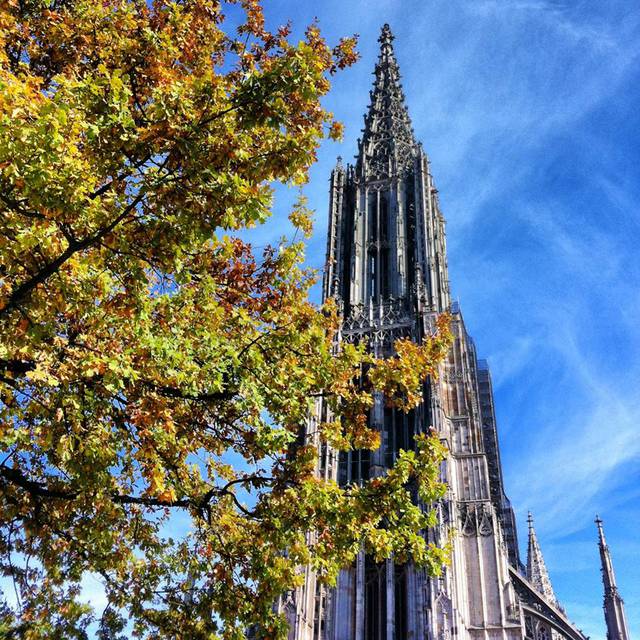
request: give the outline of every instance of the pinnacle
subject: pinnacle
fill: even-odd
[[[615,577],[612,560],[604,535],[603,522],[597,515],[595,521],[598,528],[599,540],[599,548],[601,560],[601,567],[604,590],[604,600],[605,618],[607,626],[607,636],[609,640],[629,640],[629,635],[624,608],[624,604],[617,587]]]
[[[549,576],[548,571],[538,541],[531,512],[529,512],[527,518],[529,530],[528,550],[527,559],[527,576],[529,580],[540,594],[544,596],[550,603],[557,606],[557,600]]]

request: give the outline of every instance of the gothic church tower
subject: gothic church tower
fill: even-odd
[[[325,589],[306,568],[305,585],[279,602],[290,622],[290,640],[403,640],[407,639],[548,640],[560,637],[583,640],[583,635],[570,624],[555,600],[531,584],[519,557],[515,519],[503,486],[490,375],[486,363],[477,359],[474,343],[468,335],[459,308],[450,301],[444,222],[427,156],[414,134],[403,95],[390,29],[385,24],[380,37],[380,52],[356,164],[343,166],[340,160],[331,175],[329,225],[323,297],[337,299],[343,320],[340,341],[366,342],[377,355],[390,356],[396,339],[403,336],[418,342],[433,331],[437,314],[450,310],[455,342],[437,380],[425,384],[422,404],[407,414],[385,406],[380,397],[371,411],[369,423],[380,431],[382,443],[377,452],[355,451],[339,455],[322,445],[316,473],[344,484],[361,482],[381,474],[393,464],[399,450],[412,448],[414,436],[433,427],[450,451],[442,471],[449,493],[438,507],[439,525],[424,535],[441,546],[453,535],[451,564],[435,579],[411,564],[397,565],[391,560],[379,565],[362,552],[354,565],[341,571],[336,589]],[[322,420],[327,409],[319,400],[314,420]]]

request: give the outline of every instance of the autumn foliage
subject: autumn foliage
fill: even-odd
[[[437,439],[424,437],[387,475],[360,486],[344,487],[315,478],[316,447],[298,439],[318,397],[326,397],[335,419],[321,426],[321,438],[341,448],[379,445],[366,420],[376,390],[405,410],[416,404],[424,377],[434,373],[451,340],[445,323],[424,345],[398,344],[399,357],[381,363],[353,345],[336,351],[334,336],[340,321],[332,303],[319,310],[307,301],[314,275],[303,268],[303,242],[284,242],[257,255],[235,232],[268,220],[272,181],[302,185],[322,138],[340,136],[341,128],[320,104],[332,74],[356,61],[354,38],[329,47],[314,24],[294,43],[288,26],[268,32],[259,2],[92,0],[6,0],[0,7],[0,561],[6,604],[0,607],[0,636],[28,638],[83,638],[90,623],[101,637],[240,638],[251,624],[266,638],[283,638],[285,622],[272,611],[277,595],[301,583],[300,565],[311,564],[329,583],[363,546],[378,557],[411,557],[436,571],[445,557],[420,535],[432,516],[411,501],[416,490],[427,505],[442,493],[437,470],[443,451]],[[94,610],[82,595],[81,582],[90,574],[104,585],[107,603]],[[292,223],[310,234],[310,217],[302,201],[291,213]],[[227,26],[223,8],[240,26]],[[358,382],[365,367],[367,384]]]

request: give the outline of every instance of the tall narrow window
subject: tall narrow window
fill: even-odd
[[[385,192],[380,194],[380,223],[381,233],[380,235],[382,240],[389,240],[389,230],[390,226],[389,221],[388,193]]]
[[[389,250],[385,248],[380,250],[380,284],[382,297],[388,297],[390,293],[389,259]]]
[[[387,467],[392,467],[395,460],[395,409],[391,407],[385,407],[384,412],[384,439],[383,446],[385,446],[385,462]]]
[[[373,191],[368,194],[368,238],[369,242],[375,242],[378,238],[377,204],[377,200],[378,192]]]
[[[391,467],[397,458],[400,450],[411,451],[415,449],[415,423],[417,418],[417,414],[415,408],[406,413],[399,409],[391,407],[386,407],[384,415],[384,428],[385,460],[387,467]]]
[[[350,452],[340,451],[339,454],[339,463],[338,467],[339,473],[339,481],[340,485],[346,485],[349,481],[349,460]]]
[[[314,640],[321,640],[324,638],[325,616],[325,610],[326,598],[323,585],[318,581],[316,584],[315,605],[314,610],[314,635],[313,633]]]
[[[394,640],[405,640],[408,636],[407,590],[407,586],[406,565],[394,565]]]
[[[347,453],[346,455],[350,456],[350,476],[349,481],[353,483],[361,483],[369,478],[370,458],[370,454],[369,450],[363,449],[358,449]]]
[[[368,640],[386,640],[387,603],[386,600],[386,563],[376,564],[371,556],[365,556],[365,630],[364,637]]]
[[[368,267],[368,282],[369,280],[368,288],[369,298],[376,298],[378,294],[377,288],[377,284],[376,253],[374,249],[369,252]]]

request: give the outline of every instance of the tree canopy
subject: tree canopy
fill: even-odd
[[[377,361],[361,346],[335,345],[340,316],[331,301],[319,309],[307,300],[315,275],[304,267],[304,241],[290,239],[257,254],[237,233],[269,218],[273,182],[302,185],[321,139],[341,136],[341,127],[321,105],[331,75],[356,61],[355,38],[345,38],[331,49],[314,23],[296,43],[287,25],[269,32],[258,0],[221,3],[216,0],[7,0],[0,8],[0,558],[6,602],[0,609],[0,635],[29,638],[82,638],[93,621],[104,639],[132,633],[141,637],[240,638],[251,624],[266,638],[284,638],[285,623],[271,607],[279,594],[301,583],[300,567],[309,564],[328,582],[364,548],[377,557],[411,558],[436,572],[446,557],[420,534],[433,516],[412,502],[412,486],[429,505],[443,493],[437,476],[443,448],[435,437],[418,437],[416,451],[403,452],[392,471],[361,486],[340,487],[315,475],[318,439],[340,449],[378,446],[379,435],[366,424],[376,391],[405,411],[416,404],[425,376],[434,375],[451,339],[444,317],[437,334],[420,345],[402,342],[396,359]],[[313,441],[299,438],[320,396],[333,412]],[[94,611],[82,596],[82,579],[89,573],[103,582],[107,604]],[[289,217],[304,236],[311,233],[310,213],[301,199]],[[238,27],[227,26],[224,13],[233,15]]]

